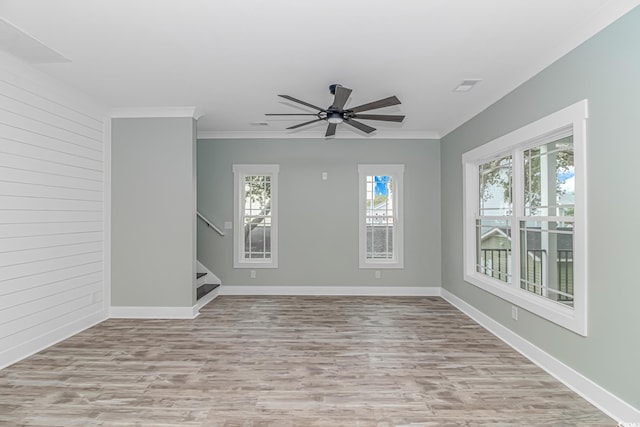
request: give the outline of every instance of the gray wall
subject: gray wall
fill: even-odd
[[[356,286],[365,285],[388,286],[440,286],[440,154],[438,140],[328,140],[320,139],[261,140],[198,140],[198,210],[219,226],[233,218],[233,184],[232,163],[279,163],[279,269],[256,269],[258,278],[250,279],[250,269],[232,269],[232,233],[229,229],[223,238],[199,221],[198,226],[198,259],[221,278],[223,285]],[[357,167],[358,163],[405,163],[405,268],[400,270],[381,269],[381,279],[374,279],[374,269],[358,269],[358,178]],[[328,172],[328,181],[321,181],[321,172]]]
[[[190,118],[129,118],[112,120],[112,306],[140,306],[179,307],[192,306],[195,302],[195,158],[195,121]]]
[[[640,290],[637,265],[640,251],[636,245],[640,238],[637,223],[640,201],[638,194],[638,160],[640,156],[640,56],[640,7],[636,9],[555,63],[442,140],[442,229],[443,287],[626,401],[640,409],[640,370],[638,366],[640,311]],[[585,98],[589,99],[588,156],[588,269],[589,279],[588,302],[588,337],[582,337],[522,310],[518,322],[510,319],[510,304],[463,281],[462,249],[462,181],[461,158],[462,153]]]

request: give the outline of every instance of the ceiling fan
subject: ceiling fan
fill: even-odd
[[[335,136],[338,123],[345,123],[354,127],[368,134],[376,130],[376,129],[354,119],[387,121],[392,122],[402,122],[405,116],[397,115],[359,114],[362,112],[386,107],[401,104],[397,97],[393,96],[358,106],[346,109],[344,107],[352,91],[338,84],[333,84],[328,87],[334,96],[333,104],[326,108],[321,108],[287,95],[277,95],[283,98],[306,106],[317,110],[317,113],[278,113],[266,114],[266,116],[315,116],[318,118],[286,128],[289,129],[295,129],[310,124],[321,121],[327,121],[328,125],[325,137]]]

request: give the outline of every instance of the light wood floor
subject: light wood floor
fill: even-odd
[[[0,372],[0,426],[206,426],[229,427],[270,426],[337,426],[416,427],[457,425],[526,426],[616,426],[615,422],[439,298],[353,297],[239,297],[223,296],[210,303],[196,320],[109,320]]]

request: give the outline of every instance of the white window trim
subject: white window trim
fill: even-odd
[[[403,185],[404,165],[398,164],[378,164],[366,165],[362,164],[358,165],[359,205],[359,268],[392,269],[400,269],[404,268],[404,231],[403,226],[404,220],[403,203],[404,205]],[[365,201],[366,197],[366,185],[365,181],[367,175],[387,175],[392,176],[395,183],[393,202],[394,221],[393,244],[393,259],[389,260],[370,260],[366,259],[366,223],[365,219],[366,211]]]
[[[234,184],[234,223],[233,268],[278,268],[278,179],[279,165],[275,164],[233,164]],[[243,254],[244,246],[244,239],[243,214],[245,200],[240,196],[243,193],[244,177],[248,175],[271,175],[271,259],[246,259]]]
[[[587,336],[587,220],[586,138],[588,113],[588,103],[586,99],[467,152],[462,155],[463,171],[463,205],[464,217],[463,232],[464,280],[484,290],[583,336]],[[512,283],[508,284],[480,273],[476,271],[476,239],[475,222],[479,204],[478,165],[508,154],[514,154],[514,167],[516,162],[522,162],[522,154],[524,150],[566,134],[573,134],[575,175],[574,253],[574,307],[568,307],[520,288],[519,235],[519,222],[525,213],[516,211],[523,203],[520,189],[523,187],[523,179],[515,173],[513,178],[514,214],[512,221]]]

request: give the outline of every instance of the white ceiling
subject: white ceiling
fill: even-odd
[[[347,108],[396,94],[403,104],[373,112],[406,115],[405,123],[365,122],[379,129],[371,137],[438,137],[450,132],[573,48],[640,3],[636,0],[357,0],[344,1],[257,0],[0,0],[0,16],[71,61],[34,65],[111,108],[197,106],[204,114],[197,123],[200,136],[324,136],[325,124],[313,125],[298,131],[284,131],[286,127],[301,122],[301,118],[266,118],[263,113],[302,112],[305,108],[277,97],[283,93],[326,108],[333,101],[327,85],[335,83],[354,89]],[[483,80],[469,93],[452,92],[464,79]],[[337,137],[361,137],[361,132],[343,125],[338,128]]]

